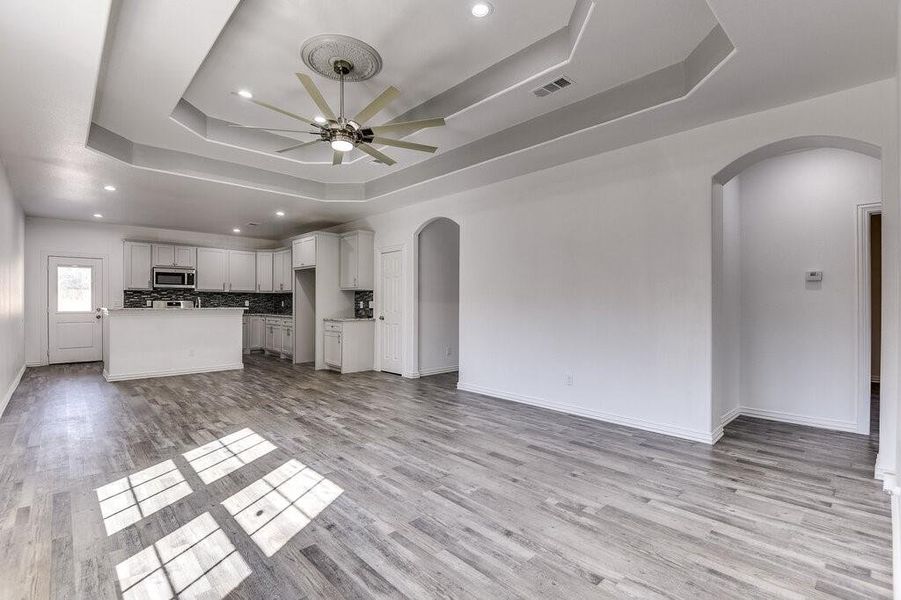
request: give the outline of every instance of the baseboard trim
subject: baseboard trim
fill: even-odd
[[[739,407],[739,415],[775,421],[808,426],[851,433],[858,433],[857,423],[853,421],[843,421],[832,419],[804,416],[792,413],[747,407]]]
[[[712,445],[716,441],[714,436],[711,432],[699,431],[595,410],[554,402],[539,398],[521,395],[467,383],[459,382],[457,388],[463,391],[471,392],[491,397],[552,410],[558,412],[589,418],[596,420],[666,435],[691,441]]]
[[[422,377],[441,374],[449,373],[458,371],[459,369],[458,365],[451,366],[439,367],[427,369],[419,369],[419,375]]]
[[[0,401],[0,417],[4,413],[12,396],[15,392],[24,374],[28,364],[23,364],[19,371],[10,384],[4,395]]]
[[[38,367],[48,366],[50,362],[46,361],[26,361],[25,366],[29,368]]]
[[[898,590],[901,585],[901,488],[893,484],[891,488],[887,487],[886,491],[891,494],[890,499],[892,531],[891,537],[892,545],[893,579],[894,589]]]
[[[178,369],[150,372],[130,373],[111,376],[104,367],[103,376],[106,381],[111,382],[175,376],[235,370],[243,370],[244,366],[242,362],[236,364],[222,365],[197,369]]]

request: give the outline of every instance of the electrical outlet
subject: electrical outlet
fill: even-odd
[[[152,300],[147,300],[146,302],[146,306],[148,307],[152,307]]]
[[[249,300],[245,300],[244,302],[244,306],[247,307],[249,307]]]
[[[564,375],[564,385],[568,386],[572,386],[573,384],[573,375],[570,373],[568,373]]]

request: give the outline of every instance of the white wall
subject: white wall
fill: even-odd
[[[0,162],[0,414],[1,416],[21,376],[25,366],[25,348],[24,333],[25,329],[24,310],[24,213],[12,195],[5,169]]]
[[[460,230],[456,223],[448,219],[437,219],[425,227],[420,233],[418,243],[419,276],[418,281],[419,320],[418,369],[421,375],[450,371],[458,369],[459,345],[459,264]]]
[[[460,387],[699,440],[712,441],[712,349],[711,178],[723,167],[752,150],[787,137],[836,134],[882,146],[890,166],[885,173],[886,212],[897,212],[897,138],[895,131],[895,81],[889,80],[673,135],[510,180],[346,224],[342,230],[373,229],[377,248],[399,244],[405,246],[405,305],[404,360],[412,373],[414,281],[410,258],[417,228],[438,215],[452,218],[461,225],[460,334]],[[898,309],[896,296],[884,307],[887,315]],[[890,270],[897,281],[897,258],[893,256]],[[574,386],[563,385],[566,374],[572,374]],[[374,295],[379,302],[378,276]]]
[[[241,249],[272,248],[279,244],[270,240],[182,231],[28,217],[25,221],[25,294],[26,360],[29,365],[47,364],[47,255],[104,258],[104,304],[111,307],[120,307],[123,301],[123,243],[124,239],[179,243],[202,246]]]
[[[740,179],[736,177],[719,188],[720,196],[714,198],[714,253],[712,259],[714,272],[713,303],[713,392],[714,416],[712,426],[717,433],[721,426],[736,416],[740,403],[740,376],[741,372],[740,349],[741,314],[740,309],[741,284],[740,259]]]
[[[729,316],[724,322],[729,342],[721,349],[729,365],[724,378],[731,385],[723,397],[733,401],[735,374],[740,372],[739,401],[741,413],[849,431],[869,431],[869,416],[859,409],[858,332],[857,205],[881,201],[881,161],[866,155],[839,149],[816,149],[770,159],[751,167],[724,187],[724,261],[723,288],[733,292],[725,303]],[[823,283],[805,283],[807,270],[823,270]],[[741,328],[734,330],[737,316]],[[740,283],[733,280],[740,271]],[[741,217],[735,219],[736,206]]]

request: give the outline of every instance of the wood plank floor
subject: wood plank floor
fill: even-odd
[[[867,599],[891,597],[889,501],[872,477],[875,449],[867,437],[742,418],[730,425],[716,448],[457,391],[451,375],[412,380],[376,373],[341,376],[254,355],[244,371],[108,384],[96,364],[29,368],[0,422],[0,598],[117,598],[123,593],[116,566],[133,556],[166,562],[165,547],[181,535],[211,536],[178,549],[201,557],[176,573],[176,558],[162,568],[169,586],[189,575],[195,583],[182,597],[206,584],[207,598],[394,598],[425,599],[601,598],[684,599],[774,598]],[[269,518],[266,505],[240,522],[222,502],[294,458],[344,490],[301,530],[269,557],[264,550],[277,536],[261,540],[246,533],[246,520]],[[192,492],[108,536],[96,489],[170,459]],[[181,454],[247,427],[276,447],[212,482]],[[199,548],[215,538],[218,551],[233,546],[237,555],[202,557]],[[159,571],[126,590],[126,597],[139,597]]]

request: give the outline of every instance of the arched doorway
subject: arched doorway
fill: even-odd
[[[734,417],[743,415],[869,435],[872,312],[874,304],[872,289],[871,219],[881,212],[881,152],[878,147],[858,140],[831,136],[808,136],[779,141],[743,155],[715,174],[712,184],[713,336],[712,427],[717,432]]]
[[[416,232],[414,243],[414,306],[413,349],[414,371],[421,377],[440,375],[447,377],[455,377],[460,365],[459,359],[460,241],[460,227],[455,221],[444,217],[438,217],[423,224]]]

